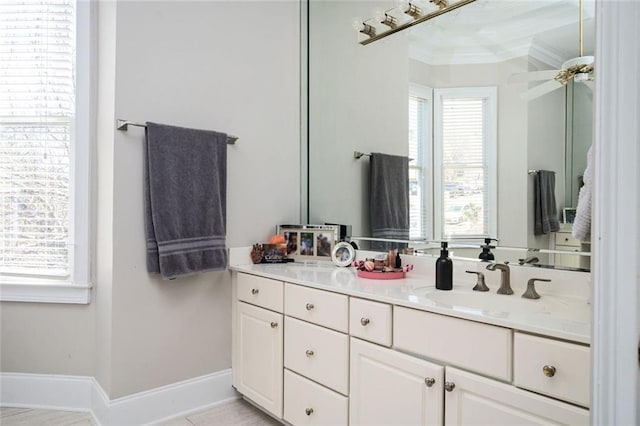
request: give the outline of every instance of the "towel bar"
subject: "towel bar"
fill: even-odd
[[[146,125],[141,123],[132,122],[127,120],[117,119],[117,121],[116,126],[117,130],[126,131],[128,130],[128,126],[133,126],[142,127],[146,128]],[[227,135],[227,144],[235,144],[239,137],[231,135]]]
[[[353,152],[354,159],[359,159],[364,156],[371,156],[371,153],[367,153],[356,151]],[[413,159],[411,158],[409,158],[409,161],[413,161]]]

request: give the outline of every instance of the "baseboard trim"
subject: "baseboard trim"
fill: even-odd
[[[18,373],[0,373],[0,405],[7,406],[55,409],[62,410],[90,412],[98,424],[107,425],[136,424],[145,424],[175,417],[209,407],[221,402],[238,398],[238,393],[232,388],[232,375],[231,368],[218,372],[123,397],[110,400],[95,378],[86,376],[47,375]]]

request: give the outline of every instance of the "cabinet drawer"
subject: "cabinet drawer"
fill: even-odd
[[[291,318],[285,317],[284,365],[291,370],[329,387],[345,395],[348,395],[348,336],[341,333]]]
[[[330,390],[297,374],[285,369],[284,374],[284,419],[294,425],[348,425],[348,398]]]
[[[310,322],[337,330],[346,333],[348,332],[348,297],[344,295],[310,288],[298,285],[285,283],[285,314]]]
[[[283,282],[255,276],[250,274],[238,273],[237,278],[237,297],[239,300],[279,312],[283,313]]]
[[[350,335],[387,346],[391,346],[392,340],[392,308],[389,304],[354,298],[350,298],[349,321]]]
[[[580,248],[581,244],[580,241],[573,237],[571,233],[565,232],[555,233],[555,243],[557,247],[558,245],[565,246],[570,246]]]
[[[512,331],[509,329],[402,307],[395,307],[393,323],[393,347],[445,362],[447,364],[461,367],[506,381],[511,381],[512,349]]]
[[[589,406],[590,392],[590,351],[589,347],[516,332],[514,338],[514,385],[584,406]]]

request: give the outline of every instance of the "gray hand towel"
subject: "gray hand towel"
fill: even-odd
[[[556,204],[555,193],[555,173],[551,171],[539,170],[535,176],[534,185],[534,234],[537,235],[547,234],[551,232],[557,232],[559,229],[559,223]]]
[[[409,161],[408,157],[376,153],[372,153],[370,161],[370,221],[372,237],[377,238],[409,240],[409,188],[408,169]],[[390,250],[396,248],[403,248],[407,244],[382,242],[378,242],[371,245],[372,250]]]
[[[146,131],[144,183],[145,225],[147,240],[147,271],[162,274],[163,278],[170,279],[205,271],[226,269],[227,264],[226,235],[226,202],[227,136],[222,133],[177,127],[148,122]]]

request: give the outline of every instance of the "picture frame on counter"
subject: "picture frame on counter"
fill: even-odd
[[[564,208],[563,211],[563,223],[568,224],[573,224],[575,219],[576,213],[576,208]]]
[[[339,234],[339,225],[278,225],[276,233],[284,236],[288,257],[301,260],[318,260],[331,261],[334,248],[338,242]]]

